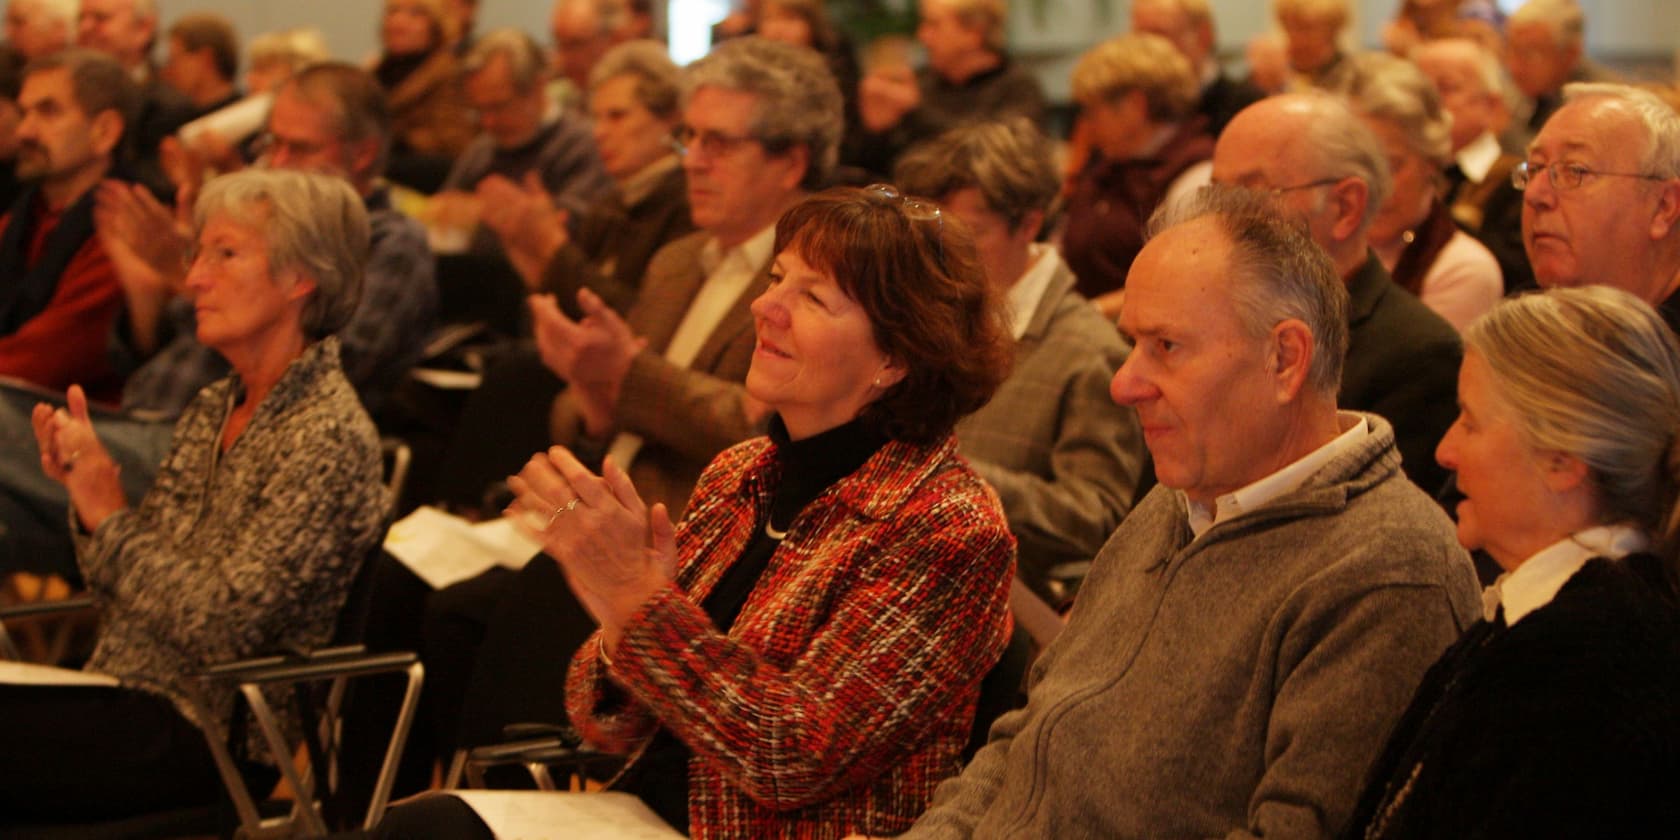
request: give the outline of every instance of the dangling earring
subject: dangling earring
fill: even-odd
[[[881,379],[879,375],[873,379],[873,386],[879,390],[882,386]]]

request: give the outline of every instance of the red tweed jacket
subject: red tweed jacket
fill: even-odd
[[[840,838],[852,833],[891,835],[903,832],[926,807],[938,782],[960,771],[960,754],[971,728],[980,679],[1000,655],[1010,630],[1007,602],[1015,545],[994,495],[956,453],[952,439],[928,448],[890,442],[859,469],[824,492],[795,519],[727,637],[717,632],[699,605],[761,523],[779,467],[772,442],[762,437],[728,449],[706,468],[677,533],[679,569],[675,584],[648,602],[626,628],[608,673],[593,643],[583,645],[571,666],[567,689],[569,716],[590,742],[610,750],[640,750],[661,724],[690,747],[690,831],[695,838]],[[632,699],[609,707],[602,694],[609,677]]]

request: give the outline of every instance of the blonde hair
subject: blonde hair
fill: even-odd
[[[1188,116],[1195,109],[1200,94],[1198,80],[1188,61],[1169,40],[1153,34],[1127,34],[1103,42],[1090,49],[1081,57],[1072,74],[1072,93],[1077,102],[1110,101],[1134,90],[1144,93],[1150,119],[1160,122],[1175,122]]]
[[[1602,523],[1629,522],[1664,542],[1671,566],[1680,526],[1676,508],[1680,493],[1680,344],[1665,321],[1648,305],[1627,292],[1607,286],[1593,285],[1575,288],[1557,288],[1505,300],[1470,326],[1464,337],[1467,349],[1482,356],[1496,392],[1510,405],[1521,433],[1532,448],[1566,453],[1586,463]]]
[[[1531,23],[1546,26],[1558,46],[1579,45],[1584,37],[1585,18],[1583,12],[1575,0],[1530,0],[1509,16],[1506,23],[1507,33],[1513,27]]]
[[[1350,17],[1348,0],[1274,0],[1274,16],[1280,20],[1287,18],[1328,23],[1339,29],[1344,28]]]

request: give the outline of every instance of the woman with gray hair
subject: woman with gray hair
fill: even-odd
[[[1459,331],[1498,302],[1504,291],[1504,280],[1498,262],[1488,248],[1456,226],[1448,207],[1440,200],[1447,166],[1452,165],[1451,120],[1431,79],[1409,61],[1376,52],[1351,58],[1341,91],[1384,146],[1394,186],[1369,227],[1369,244],[1396,283],[1419,297]]]
[[[1484,594],[1485,615],[1429,671],[1373,769],[1348,836],[1383,837],[1667,836],[1680,822],[1680,800],[1672,794],[1680,765],[1680,628],[1674,590],[1680,517],[1680,347],[1658,314],[1633,296],[1607,286],[1558,289],[1506,300],[1469,327],[1459,385],[1460,416],[1439,446],[1437,459],[1456,473],[1465,498],[1457,507],[1459,542],[1485,551],[1506,571]]]
[[[215,802],[222,793],[204,734],[226,728],[235,710],[233,688],[200,683],[194,675],[213,664],[287,646],[315,647],[328,640],[358,565],[382,535],[389,504],[381,487],[378,435],[340,368],[337,330],[349,319],[358,299],[370,233],[362,201],[342,179],[287,171],[248,170],[209,182],[195,208],[196,247],[184,285],[195,304],[197,338],[227,358],[234,374],[202,390],[177,423],[173,444],[150,491],[134,506],[124,496],[116,464],[96,437],[81,387],[69,388],[66,409],[39,404],[32,415],[44,471],[68,489],[78,565],[100,608],[101,628],[87,671],[97,686],[0,685],[0,719],[30,723],[0,727],[0,826],[10,821],[85,820]],[[246,773],[255,788],[278,777],[272,767],[254,764]]]

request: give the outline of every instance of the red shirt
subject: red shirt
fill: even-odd
[[[121,302],[121,292],[113,268],[96,234],[92,236],[74,253],[45,309],[10,334],[0,337],[0,376],[14,377],[54,391],[62,391],[72,384],[82,384],[91,400],[115,403],[120,399],[121,381],[109,363],[106,349],[111,327]],[[47,209],[44,202],[36,202],[37,223],[27,249],[30,266],[40,259],[47,236],[57,227],[61,214]],[[9,213],[0,219],[0,230],[12,221]]]

